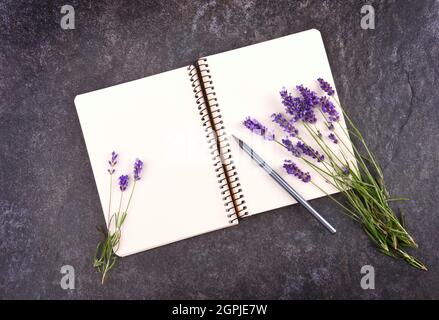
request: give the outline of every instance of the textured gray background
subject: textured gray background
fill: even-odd
[[[373,298],[439,298],[438,244],[439,240],[438,197],[438,75],[439,1],[371,1],[376,11],[376,29],[367,31],[360,29],[360,11],[363,1],[171,1],[148,0],[144,1],[64,1],[0,1],[0,298],[265,298]],[[409,228],[421,247],[416,253],[430,268],[430,272],[421,272],[377,252],[362,230],[348,218],[327,198],[311,202],[332,221],[340,232],[331,237],[299,206],[285,208],[245,220],[240,226],[193,238],[123,259],[112,273],[107,284],[102,286],[91,262],[99,236],[94,226],[103,223],[98,197],[73,101],[75,95],[187,65],[196,57],[220,52],[305,30],[317,27],[322,33],[338,90],[342,100],[377,154],[383,168],[391,194],[407,196],[414,200],[403,204]],[[72,4],[76,10],[76,30],[64,31],[59,26],[61,4]],[[74,265],[77,277],[75,290],[65,291],[60,288],[60,267],[65,264]],[[374,265],[376,273],[376,290],[363,291],[360,287],[360,267],[366,264]]]

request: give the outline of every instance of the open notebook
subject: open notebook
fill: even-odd
[[[282,167],[284,159],[291,158],[284,150],[251,134],[241,123],[249,115],[269,125],[271,113],[284,110],[278,93],[283,86],[291,89],[299,83],[318,91],[315,79],[321,77],[334,83],[320,33],[315,29],[199,59],[193,65],[77,96],[75,101],[104,214],[107,219],[109,193],[108,156],[115,149],[120,155],[116,175],[132,172],[132,164],[137,157],[144,161],[143,177],[137,184],[128,215],[124,224],[118,255],[124,256],[239,223],[239,218],[292,204],[296,202],[246,155],[230,137],[232,133],[246,142],[308,200],[325,195],[310,183],[306,184],[286,174]],[[329,193],[337,192],[316,175],[312,178]],[[118,207],[117,185],[113,184],[113,212]],[[312,173],[312,169],[301,163],[303,169]]]

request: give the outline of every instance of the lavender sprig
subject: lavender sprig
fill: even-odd
[[[285,137],[282,141],[283,146],[290,152],[291,152],[293,156],[300,158],[302,155],[302,150],[292,143],[292,141],[286,138]]]
[[[127,175],[121,175],[119,178],[119,187],[121,192],[123,192],[127,189],[129,181],[129,176]]]
[[[110,175],[112,175],[115,171],[115,167],[117,163],[117,159],[118,155],[114,150],[111,154],[111,158],[108,162],[109,166],[110,166],[107,170]]]
[[[256,134],[260,135],[264,137],[264,139],[271,141],[275,139],[275,137],[274,132],[266,127],[257,120],[253,118],[247,117],[243,123],[250,131]]]
[[[126,208],[123,212],[121,209],[124,192],[129,188],[129,183],[130,179],[129,175],[123,175],[119,176],[119,182],[120,198],[118,211],[107,219],[108,223],[107,228],[102,228],[98,229],[104,234],[104,240],[98,244],[93,262],[93,266],[102,274],[102,283],[104,283],[106,276],[115,264],[118,258],[115,252],[118,250],[121,236],[121,229],[127,216],[128,210],[134,191],[136,183],[140,179],[140,175],[143,168],[143,162],[136,158],[133,171],[134,181]],[[118,153],[112,152],[111,160],[108,161],[110,168],[108,171],[110,175],[110,191],[109,212],[111,212],[112,177],[115,170],[114,168],[117,162]]]
[[[335,122],[339,121],[340,117],[340,116],[335,107],[333,103],[325,96],[320,98],[321,108],[322,112],[328,114],[329,116],[329,121],[331,122]]]
[[[319,104],[320,100],[315,92],[307,88],[302,85],[299,85],[295,88],[299,91],[303,98],[303,100],[308,106],[313,107]]]
[[[110,222],[111,207],[112,199],[112,191],[113,175],[115,172],[115,167],[117,163],[117,159],[118,155],[115,151],[112,151],[110,161],[109,159],[108,163],[110,167],[107,170],[110,176],[109,199],[109,203],[107,217],[107,228]]]
[[[425,265],[407,252],[406,248],[416,248],[417,244],[406,230],[403,221],[399,219],[389,205],[390,201],[399,199],[390,199],[385,187],[383,174],[379,165],[360,132],[335,98],[335,91],[331,85],[322,78],[316,79],[320,87],[326,94],[319,98],[316,93],[302,85],[295,87],[300,95],[295,97],[284,88],[280,92],[281,100],[287,114],[292,118],[288,122],[282,114],[273,114],[272,118],[288,136],[280,142],[274,139],[274,133],[270,133],[270,137],[294,156],[300,159],[312,167],[325,181],[344,194],[348,205],[345,205],[329,195],[331,199],[343,208],[348,214],[361,223],[365,231],[383,253],[393,257],[401,257],[413,266],[423,270],[427,270]],[[303,172],[292,160],[286,160],[283,165],[286,171],[305,182],[311,181],[321,192],[326,191],[315,184],[308,172]],[[301,123],[318,145],[322,153],[311,148],[296,133],[297,123]],[[317,126],[309,125],[317,123],[317,119],[314,112],[319,105],[329,133],[328,139],[323,139],[322,133]],[[348,140],[350,132],[361,144],[361,152],[354,144],[347,146],[334,128],[337,123]],[[252,122],[246,125],[252,131],[265,137],[266,128]],[[340,111],[349,124],[349,130],[340,124]],[[311,156],[319,162],[323,162],[321,167],[312,162],[307,160],[303,155]],[[328,144],[332,143],[338,144],[340,141],[338,153]],[[295,144],[288,138],[297,137],[300,141]]]
[[[136,186],[137,180],[138,182],[141,178],[140,175],[143,169],[143,163],[140,159],[136,159],[133,166],[134,181],[132,190],[126,207],[125,212],[127,212]]]
[[[336,136],[335,137],[334,133],[330,133],[328,136],[328,137],[334,144],[338,144],[338,140]]]
[[[137,159],[136,158],[134,165],[134,169],[133,174],[134,172],[134,180],[137,181],[141,179],[140,176],[141,172],[143,168],[143,162],[141,160]]]
[[[317,162],[321,162],[324,161],[325,158],[323,154],[321,154],[316,150],[301,141],[298,141],[296,145],[296,147],[302,150],[303,154],[310,156],[312,158],[317,160]]]
[[[345,195],[348,207],[335,200],[342,208],[356,220],[360,222],[367,234],[371,239],[384,254],[394,257],[401,257],[411,265],[422,270],[428,270],[424,264],[406,251],[406,248],[417,248],[417,244],[405,228],[404,221],[396,216],[389,204],[390,201],[400,199],[391,199],[385,187],[382,171],[375,157],[369,148],[361,133],[336,99],[332,97],[350,126],[349,130],[338,124],[341,130],[348,140],[350,132],[361,145],[361,150],[352,144],[353,151],[346,149],[356,160],[356,165],[352,167],[344,161],[346,157],[341,147],[340,149],[343,159],[335,157],[338,163],[342,163],[341,167],[336,163],[331,161],[335,174],[333,178],[337,181],[333,185]],[[324,97],[322,106],[322,110],[329,115],[329,121],[334,122],[339,119],[337,110],[328,97]],[[331,142],[345,144],[332,132],[329,136]],[[321,81],[324,90],[328,90],[328,86]]]
[[[275,113],[270,117],[272,117],[272,121],[276,123],[291,137],[295,137],[297,136],[299,132],[295,126],[294,127],[294,122],[290,120],[290,121],[287,120],[282,113]]]
[[[310,181],[311,181],[311,176],[308,171],[306,173],[301,170],[295,163],[290,160],[285,160],[283,166],[288,174],[294,175],[295,176],[301,180],[306,183]]]
[[[335,92],[329,83],[324,80],[325,79],[319,78],[317,80],[319,83],[322,90],[329,96],[333,96]]]
[[[313,96],[307,96],[307,98],[301,99],[297,97],[293,97],[284,87],[280,92],[280,95],[282,99],[282,103],[285,107],[286,112],[292,116],[292,121],[297,122],[301,120],[310,123],[315,123],[317,120],[313,108],[315,100]]]

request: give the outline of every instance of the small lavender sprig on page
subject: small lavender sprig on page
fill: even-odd
[[[119,247],[121,235],[121,230],[124,222],[127,216],[128,211],[137,181],[140,180],[140,175],[143,168],[143,162],[137,158],[134,164],[133,175],[134,184],[133,182],[128,202],[124,210],[122,210],[124,192],[128,191],[130,179],[129,175],[122,175],[118,177],[119,183],[118,183],[120,195],[118,207],[117,211],[111,214],[112,204],[112,197],[113,175],[116,171],[115,167],[117,163],[118,154],[113,151],[111,155],[111,159],[108,162],[110,166],[108,170],[110,183],[109,184],[109,202],[107,220],[107,224],[105,228],[97,228],[104,235],[104,240],[98,243],[95,255],[93,262],[93,266],[102,274],[102,284],[103,284],[108,273],[116,263],[118,257],[115,253]]]
[[[366,233],[384,254],[394,257],[401,257],[411,265],[422,270],[428,270],[424,264],[405,250],[409,248],[417,248],[417,244],[407,231],[402,218],[398,218],[390,206],[389,202],[403,199],[391,199],[385,186],[382,171],[375,157],[370,150],[359,130],[348,116],[335,96],[335,92],[331,85],[322,78],[316,79],[323,93],[320,99],[318,94],[302,85],[295,86],[299,96],[294,96],[284,88],[280,92],[281,101],[285,108],[286,115],[279,113],[274,114],[270,117],[288,136],[278,142],[274,131],[269,129],[257,120],[248,118],[244,121],[244,125],[254,133],[261,135],[267,140],[275,142],[286,150],[288,155],[292,156],[313,168],[313,174],[320,176],[345,196],[346,204],[343,204],[325,192],[323,188],[315,183],[310,174],[301,170],[296,162],[285,160],[283,166],[287,173],[292,175],[304,182],[309,182],[341,206],[346,213],[361,224]],[[310,137],[310,142],[317,144],[320,150],[313,149],[299,134],[303,128]],[[352,149],[344,141],[349,140],[351,135],[359,145],[352,144]],[[341,113],[347,120],[348,128],[340,124]],[[323,126],[318,127],[318,118],[323,122]],[[269,131],[269,140],[265,137]],[[296,143],[291,140],[298,139]]]

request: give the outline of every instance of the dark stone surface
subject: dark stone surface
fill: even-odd
[[[1,1],[0,9],[0,298],[279,298],[284,299],[307,298],[427,298],[439,298],[439,277],[438,264],[439,220],[437,211],[439,162],[438,109],[439,1],[371,1],[376,11],[376,30],[360,29],[362,1],[203,1],[199,3],[184,1],[67,1]],[[147,76],[186,65],[198,56],[212,54],[316,27],[322,32],[338,90],[344,104],[361,129],[383,165],[388,186],[392,194],[409,196],[412,200],[404,204],[409,228],[421,248],[415,252],[431,269],[427,272],[421,272],[379,253],[358,226],[348,218],[327,198],[311,202],[332,221],[340,232],[330,237],[302,208],[295,206],[250,218],[237,227],[204,235],[125,258],[111,274],[106,286],[100,286],[99,276],[90,265],[99,236],[94,226],[102,223],[98,197],[73,101],[77,94]],[[60,7],[68,2],[76,9],[76,30],[63,31],[60,27]],[[377,289],[365,291],[360,288],[360,267],[366,264],[375,266]],[[60,267],[66,264],[74,266],[76,273],[76,290],[60,289]]]

